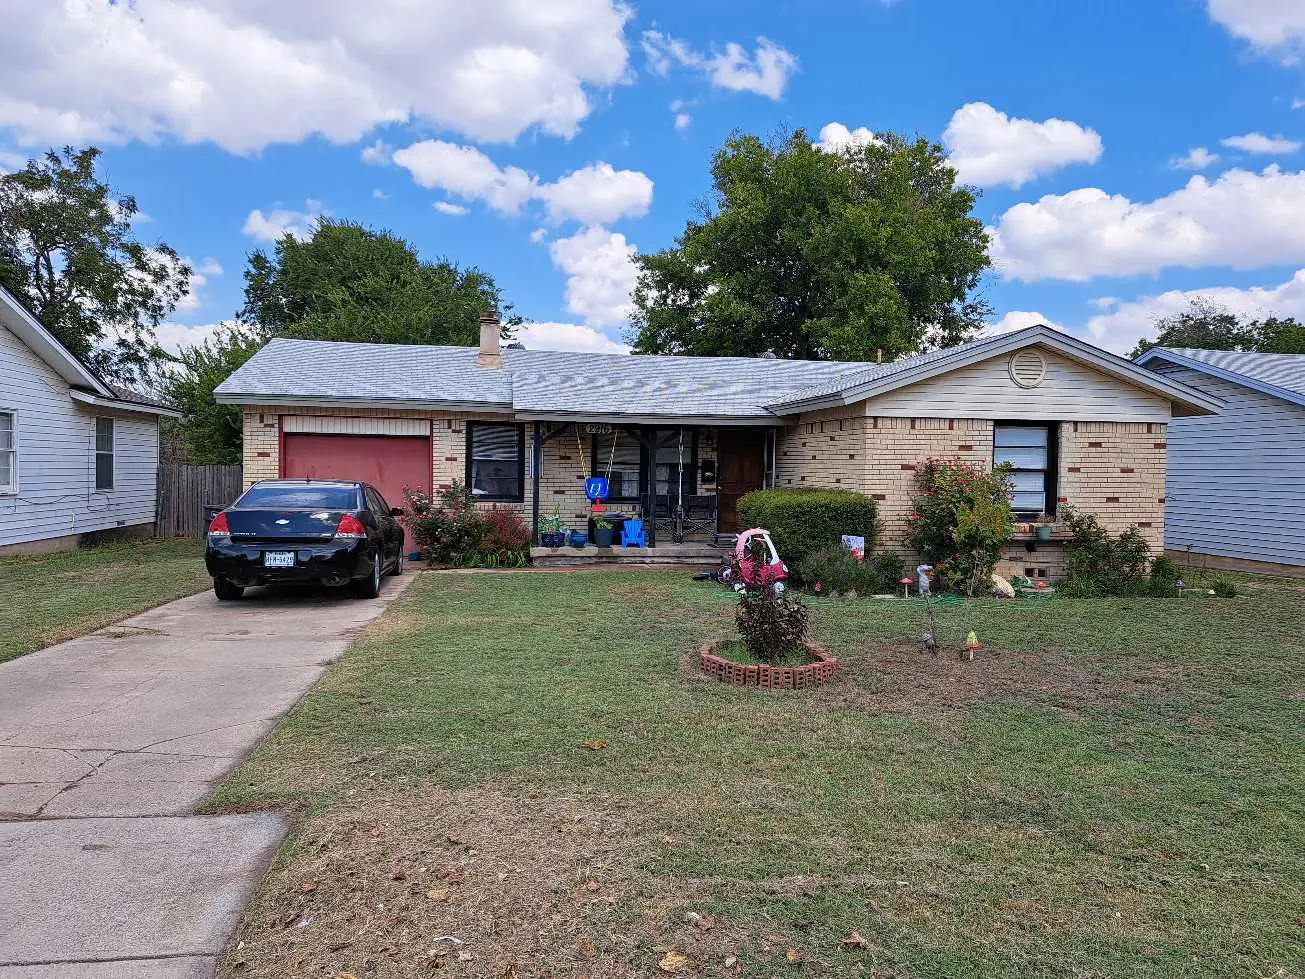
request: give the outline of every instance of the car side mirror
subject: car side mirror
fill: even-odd
[[[405,515],[405,509],[397,507],[392,507],[389,512],[390,516],[397,517]]]

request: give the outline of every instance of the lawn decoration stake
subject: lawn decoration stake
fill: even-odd
[[[935,656],[938,650],[936,621],[933,608],[929,574],[933,569],[931,565],[922,564],[917,567],[917,585],[920,594],[924,599],[929,622],[929,630],[921,638],[921,642],[925,650]]]

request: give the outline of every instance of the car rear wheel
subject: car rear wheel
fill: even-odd
[[[381,585],[382,563],[379,550],[373,557],[371,572],[367,577],[354,581],[355,596],[364,599],[373,599],[379,596]]]
[[[403,573],[405,555],[401,547],[388,574],[392,576],[401,576]]]
[[[241,599],[245,589],[232,583],[229,579],[220,576],[213,579],[213,588],[216,598],[221,601],[231,601]]]

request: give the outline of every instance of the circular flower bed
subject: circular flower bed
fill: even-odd
[[[802,643],[812,660],[804,665],[786,667],[738,663],[717,654],[713,645],[704,646],[700,651],[699,668],[703,673],[720,681],[742,687],[756,687],[764,689],[804,689],[828,683],[837,670],[838,660],[817,643]]]

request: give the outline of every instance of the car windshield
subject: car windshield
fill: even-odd
[[[356,487],[333,486],[282,485],[252,486],[236,503],[237,509],[300,509],[353,510],[358,508],[358,491]]]

